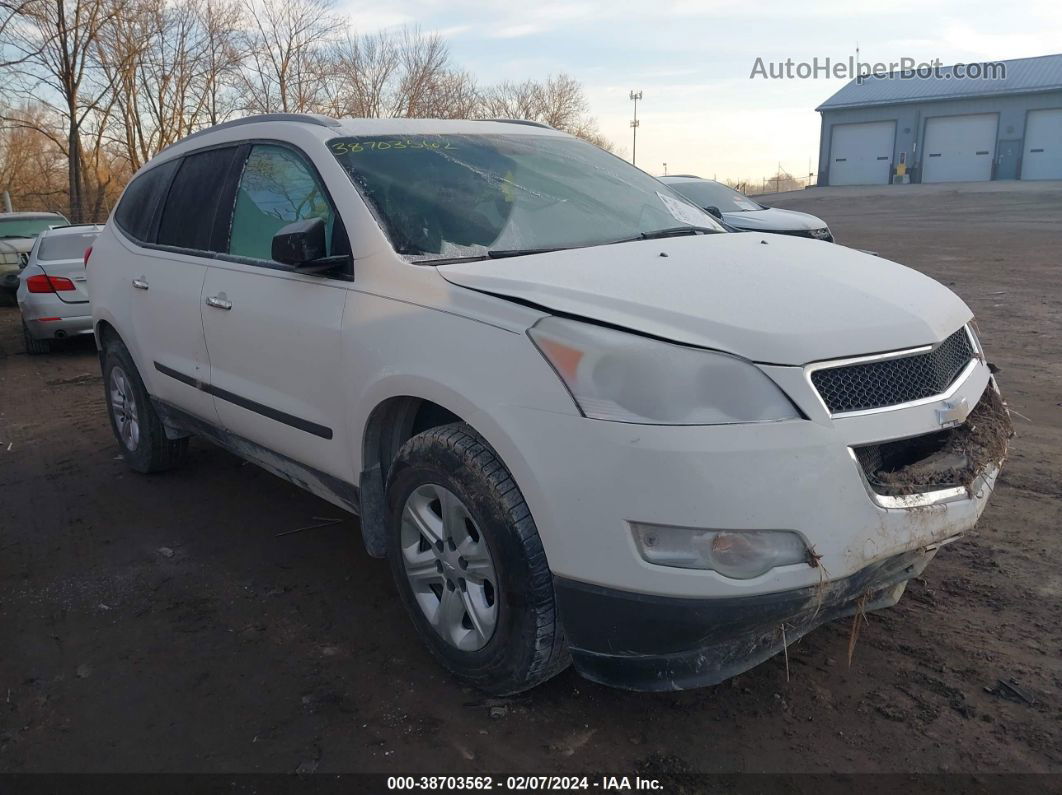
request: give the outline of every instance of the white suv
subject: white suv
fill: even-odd
[[[140,473],[177,464],[192,433],[207,438],[361,517],[362,538],[372,556],[387,557],[413,623],[435,657],[463,681],[497,694],[526,690],[573,663],[592,680],[632,689],[663,690],[710,684],[749,669],[824,621],[893,604],[941,546],[971,528],[983,510],[1005,452],[1007,417],[963,302],[939,283],[899,265],[816,240],[724,232],[712,218],[642,171],[599,149],[542,125],[506,121],[335,120],[314,116],[278,115],[243,119],[209,129],[165,150],[135,176],[93,248],[87,271],[110,417],[125,460]]]

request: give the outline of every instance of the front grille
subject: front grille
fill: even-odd
[[[935,396],[947,390],[975,354],[966,329],[961,328],[929,352],[909,356],[817,370],[812,373],[811,381],[832,414],[886,407]]]

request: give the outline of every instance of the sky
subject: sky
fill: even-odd
[[[906,58],[947,64],[1034,56],[1062,52],[1062,1],[1007,2],[900,0],[875,4],[836,0],[777,2],[773,0],[521,0],[339,0],[357,32],[367,32],[410,24],[444,35],[456,65],[475,74],[482,83],[539,78],[563,72],[580,80],[600,129],[629,160],[632,151],[630,90],[640,90],[637,165],[651,173],[689,173],[708,177],[757,180],[775,173],[779,165],[797,177],[816,167],[820,116],[813,109],[847,82],[833,78],[772,80],[750,77],[758,57],[769,62],[822,60],[847,61],[859,45],[862,61],[888,62]]]

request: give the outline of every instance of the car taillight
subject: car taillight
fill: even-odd
[[[84,265],[87,268],[89,261],[91,255],[93,250],[92,246],[90,246],[85,249],[83,257]]]
[[[75,290],[75,286],[71,280],[63,277],[52,277],[42,274],[38,274],[28,277],[26,281],[27,288],[30,293],[49,293],[63,291],[71,291]]]

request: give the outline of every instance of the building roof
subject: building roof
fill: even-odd
[[[1062,90],[1062,53],[1036,57],[993,62],[1006,64],[1005,79],[956,78],[953,72],[955,66],[941,67],[940,74],[927,77],[903,77],[901,72],[894,72],[884,76],[869,76],[860,82],[856,77],[816,108],[817,111],[914,102],[958,99]]]

